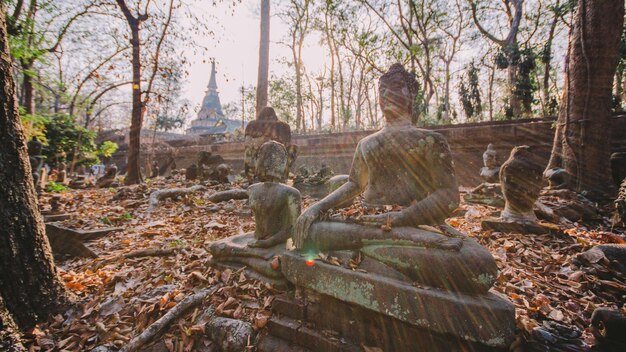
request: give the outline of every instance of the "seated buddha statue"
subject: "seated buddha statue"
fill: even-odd
[[[379,79],[379,101],[386,124],[381,130],[362,139],[356,148],[347,182],[324,198],[307,209],[297,218],[294,234],[294,245],[305,255],[314,255],[320,252],[345,250],[360,251],[368,261],[376,261],[379,274],[394,272],[394,277],[414,283],[456,291],[486,292],[497,277],[497,268],[491,254],[476,242],[446,225],[444,221],[459,205],[459,193],[450,150],[444,137],[435,132],[414,127],[411,118],[419,87],[414,75],[407,72],[401,64],[395,64]],[[329,210],[348,204],[360,196],[365,207],[377,208],[377,215],[364,215],[351,221],[331,221],[325,216]]]

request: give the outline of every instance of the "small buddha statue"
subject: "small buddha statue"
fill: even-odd
[[[59,183],[66,184],[68,183],[67,176],[67,170],[66,172],[67,166],[65,162],[60,162],[58,166],[58,172],[56,177],[56,181]]]
[[[248,201],[253,213],[256,226],[254,233],[249,233],[230,237],[213,243],[210,247],[212,255],[212,264],[237,267],[246,266],[249,273],[265,281],[284,286],[286,284],[281,273],[271,266],[271,259],[285,250],[285,242],[292,236],[293,226],[300,213],[301,196],[297,189],[281,183],[288,164],[288,157],[286,148],[281,144],[275,141],[267,141],[258,150],[255,167],[256,173],[255,177],[261,182],[250,185],[247,189]]]
[[[491,183],[496,183],[499,179],[499,175],[500,167],[497,160],[497,153],[492,143],[490,143],[487,148],[487,149],[483,154],[483,160],[484,166],[480,170],[480,176],[483,178],[484,182]]]
[[[41,174],[44,161],[44,157],[42,154],[43,144],[34,138],[27,143],[29,159],[31,166],[33,181],[37,193],[40,193],[42,189],[40,185]]]

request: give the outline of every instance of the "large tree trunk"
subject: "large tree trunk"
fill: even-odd
[[[256,98],[256,114],[258,115],[260,110],[264,107],[268,105],[268,91],[269,69],[270,20],[270,4],[269,0],[261,0],[261,13],[260,36],[258,75]]]
[[[4,2],[0,2],[0,142],[3,148],[0,154],[0,219],[4,219],[0,228],[0,297],[4,300],[7,310],[21,329],[28,329],[41,319],[65,306],[69,301],[68,295],[58,276],[44,228],[43,220],[38,208],[24,134],[20,123],[14,83],[11,70],[11,59],[8,46]],[[2,324],[6,324],[2,315]]]
[[[623,0],[579,0],[570,34],[566,76],[551,158],[546,170],[561,168],[565,170],[569,180],[569,187],[577,192],[588,191],[592,197],[597,198],[608,195],[614,190],[610,170],[611,141],[607,136],[611,105],[612,83],[618,61],[620,36],[623,29],[624,5]]]
[[[139,27],[139,22],[132,19],[129,23],[132,35],[131,39],[132,49],[132,69],[133,73],[132,94],[132,113],[129,137],[129,144],[127,164],[127,173],[125,179],[125,185],[137,184],[142,182],[142,176],[140,170],[139,160],[140,154],[140,136],[142,125],[142,114],[141,87],[141,69],[140,50]]]

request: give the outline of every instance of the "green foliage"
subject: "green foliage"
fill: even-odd
[[[473,61],[467,66],[466,71],[461,78],[459,85],[459,94],[462,107],[467,121],[474,121],[477,116],[481,114],[482,110],[482,106],[478,75],[479,75],[479,70]]]
[[[96,152],[97,156],[106,158],[110,157],[118,150],[118,146],[117,143],[110,141],[104,141],[98,148]]]
[[[64,185],[63,184],[52,181],[49,181],[46,186],[45,189],[46,192],[55,193],[60,193],[66,191],[68,188]]]
[[[65,155],[68,160],[73,160],[75,151],[78,151],[78,164],[85,164],[94,163],[98,161],[95,154],[96,148],[94,143],[95,133],[87,130],[77,124],[74,118],[64,113],[58,113],[46,118],[45,127],[46,130],[45,135],[48,143],[44,153],[48,158],[48,160],[57,160],[59,155]]]
[[[46,133],[46,123],[48,119],[45,117],[40,115],[36,115],[26,114],[24,108],[20,105],[20,116],[22,125],[24,129],[25,135],[27,140],[34,138],[45,144],[43,145],[47,144]]]
[[[289,123],[296,122],[294,121],[296,114],[296,89],[294,80],[287,77],[273,77],[269,82],[269,104],[274,108],[279,119],[285,122]]]
[[[531,48],[526,48],[518,52],[516,65],[517,63],[518,71],[515,86],[513,94],[517,95],[522,102],[522,107],[526,107],[529,108],[534,101],[533,96],[537,90],[538,86],[535,75],[533,74],[536,67],[536,60],[537,56]]]

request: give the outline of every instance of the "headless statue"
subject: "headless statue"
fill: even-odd
[[[304,211],[297,221],[294,238],[296,247],[305,254],[333,250],[358,250],[368,258],[385,265],[379,273],[394,271],[399,272],[407,280],[437,287],[453,287],[458,290],[486,292],[497,276],[497,268],[489,252],[477,243],[443,224],[445,220],[459,204],[459,193],[450,150],[445,139],[438,133],[416,128],[411,122],[413,105],[419,86],[413,75],[409,73],[399,64],[395,64],[380,78],[379,87],[380,105],[387,124],[381,130],[362,139],[356,148],[349,177],[346,183],[330,194]],[[320,221],[321,215],[344,204],[350,204],[358,195],[362,195],[364,205],[383,209],[384,214],[366,215],[352,222]],[[417,228],[422,225],[435,225],[444,230],[436,232]],[[398,211],[385,211],[387,205],[398,205],[404,207]]]
[[[249,180],[254,180],[257,155],[260,146],[266,142],[272,140],[280,143],[286,148],[287,154],[287,167],[281,181],[285,180],[291,167],[295,160],[297,152],[297,148],[291,144],[291,131],[289,126],[286,122],[279,121],[274,109],[270,107],[263,107],[260,111],[256,119],[247,125],[245,131],[245,138],[244,171]]]
[[[280,143],[273,141],[267,141],[259,149],[255,165],[256,177],[261,181],[248,187],[247,192],[249,204],[253,212],[256,225],[255,232],[231,237],[212,243],[210,249],[213,257],[212,262],[217,265],[246,266],[249,272],[261,279],[278,284],[285,285],[281,273],[271,266],[271,259],[284,251],[287,239],[292,236],[293,226],[300,213],[301,196],[297,189],[281,183],[288,163],[287,149]]]

